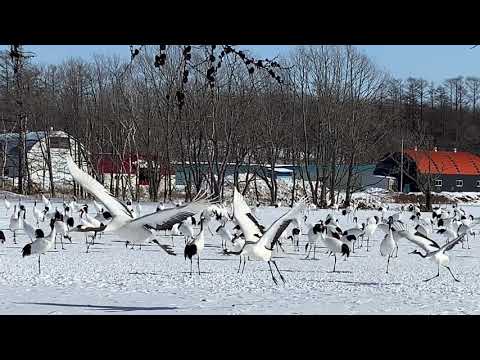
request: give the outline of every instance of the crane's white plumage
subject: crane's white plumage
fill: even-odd
[[[100,183],[84,172],[74,163],[71,157],[67,157],[67,162],[70,172],[75,181],[99,200],[112,215],[112,220],[106,226],[105,231],[116,233],[121,239],[128,241],[143,241],[153,235],[147,226],[154,227],[158,230],[171,229],[173,225],[186,219],[202,211],[212,203],[204,198],[205,193],[199,194],[195,200],[186,205],[161,211],[158,211],[135,218],[132,213],[128,208],[109,193]]]
[[[233,210],[233,216],[237,223],[240,227],[245,237],[245,241],[256,242],[259,238],[254,235],[261,235],[263,231],[255,217],[251,213],[251,211],[240,192],[234,187]]]
[[[451,241],[446,243],[445,245],[441,246],[433,240],[429,238],[418,232],[412,234],[411,232],[405,229],[401,229],[400,232],[401,236],[407,239],[413,243],[421,249],[425,251],[426,255],[416,250],[410,253],[419,255],[423,258],[427,258],[434,262],[438,265],[438,270],[437,275],[424,281],[429,281],[434,278],[439,276],[439,270],[440,266],[446,267],[449,271],[455,281],[459,281],[453,274],[449,266],[449,258],[446,252],[452,249],[459,242],[463,240],[464,234]]]
[[[388,232],[383,239],[380,244],[380,254],[383,256],[387,256],[387,263],[386,272],[388,275],[389,262],[397,245],[394,239],[393,235],[393,231],[391,227],[391,225]]]
[[[38,261],[38,269],[40,275],[40,260],[42,255],[51,250],[54,245],[56,234],[55,228],[52,223],[51,228],[51,232],[48,237],[44,237],[43,232],[36,232],[36,238],[33,242],[28,244],[23,247],[22,252],[22,257],[31,256],[29,255],[39,254]],[[56,222],[53,219],[52,222]]]
[[[254,260],[266,261],[269,266],[273,281],[278,283],[272,271],[270,263],[273,262],[282,280],[285,281],[272,257],[272,250],[278,240],[282,234],[294,219],[305,209],[306,203],[306,199],[302,199],[289,211],[279,218],[264,232],[255,224],[256,221],[251,213],[242,196],[235,188],[234,191],[234,209],[233,214],[237,221],[246,239],[242,249],[238,252],[224,251],[228,254],[233,253],[250,257]]]

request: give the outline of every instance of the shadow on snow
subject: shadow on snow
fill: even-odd
[[[175,310],[179,308],[177,307],[160,306],[156,307],[146,307],[124,306],[102,305],[78,304],[52,303],[47,302],[28,302],[24,303],[18,303],[16,304],[33,305],[53,306],[66,307],[73,307],[89,309],[111,311],[156,311],[161,310],[165,311],[170,310]]]

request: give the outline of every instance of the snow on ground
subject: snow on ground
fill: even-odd
[[[441,269],[441,277],[426,283],[421,281],[436,274],[435,263],[407,253],[415,248],[405,241],[400,244],[399,258],[390,260],[390,274],[385,274],[386,259],[380,256],[378,248],[381,235],[377,233],[368,253],[364,248],[356,250],[347,261],[339,260],[337,264],[338,273],[331,273],[334,257],[328,257],[323,248],[317,251],[317,260],[304,260],[304,246],[307,236],[302,236],[301,253],[294,252],[291,244],[284,242],[285,253],[275,252],[278,265],[286,280],[286,285],[272,283],[267,263],[248,261],[243,275],[237,274],[238,257],[223,255],[220,248],[220,238],[213,238],[207,230],[206,246],[200,264],[202,273],[189,274],[190,263],[183,258],[184,242],[182,238],[174,239],[177,256],[169,256],[154,244],[131,250],[113,236],[104,236],[86,253],[83,235],[75,233],[72,244],[66,244],[66,251],[58,248],[42,257],[42,275],[37,274],[37,256],[22,258],[21,249],[28,241],[25,235],[18,236],[18,245],[13,245],[10,232],[5,231],[7,242],[0,246],[0,314],[464,314],[476,314],[480,312],[480,244],[472,239],[470,251],[457,246],[450,254],[452,270],[461,282],[455,283],[446,269]],[[265,207],[256,210],[261,223],[268,224],[289,209]],[[310,211],[308,222],[324,219],[329,210]],[[2,206],[0,210],[0,228],[8,228],[9,217]],[[377,211],[359,211],[357,215],[360,222]],[[463,207],[476,216],[480,216],[480,207]],[[142,204],[144,212],[155,209],[156,204]],[[31,202],[27,204],[27,217],[32,223]],[[341,226],[346,223],[345,217],[339,215]],[[162,238],[161,243],[171,243],[170,238]],[[212,232],[216,226],[214,221],[210,225]]]

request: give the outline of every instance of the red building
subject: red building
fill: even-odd
[[[460,151],[441,151],[436,148],[433,150],[424,150],[410,149],[404,151],[404,175],[406,172],[409,176],[403,176],[404,192],[419,191],[417,184],[412,179],[416,179],[420,175],[429,175],[432,179],[434,191],[465,192],[476,192],[480,191],[480,156],[472,153]],[[397,183],[400,183],[400,164],[401,152],[396,152],[385,155],[377,165],[373,175],[390,176],[397,178]]]
[[[102,154],[97,157],[96,166],[98,174],[103,177],[104,181],[108,181],[110,176],[115,178],[119,176],[125,176],[136,177],[138,168],[139,180],[139,185],[149,185],[148,180],[148,171],[146,157],[142,155],[133,155],[125,157],[122,161],[118,156],[114,156],[111,154]],[[175,175],[175,171],[170,167],[162,164],[160,172],[162,176],[167,176],[170,169],[170,175]]]

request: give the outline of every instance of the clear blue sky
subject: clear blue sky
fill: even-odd
[[[362,45],[358,47],[379,65],[382,69],[387,70],[396,78],[421,77],[429,81],[441,82],[447,78],[454,77],[459,75],[480,77],[480,47],[471,50],[471,45]],[[129,58],[129,49],[128,45],[31,45],[25,47],[25,50],[36,52],[36,61],[43,63],[60,63],[68,57],[81,57],[87,59],[96,53],[101,54],[117,54]],[[253,55],[263,58],[271,58],[277,55],[284,55],[296,47],[292,45],[238,45],[241,49],[251,50]],[[0,48],[7,48],[4,44]]]

